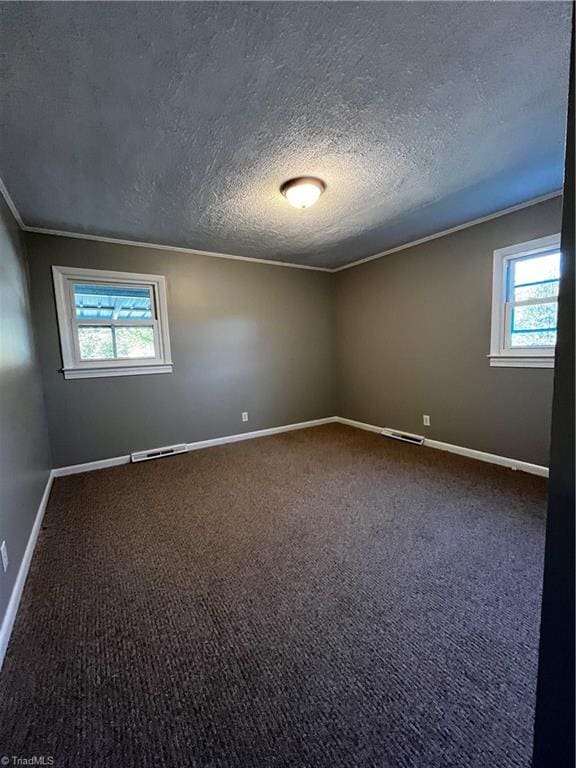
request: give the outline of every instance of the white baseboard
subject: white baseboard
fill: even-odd
[[[548,477],[549,473],[548,467],[542,466],[519,460],[464,447],[457,446],[443,442],[429,439],[425,439],[424,445],[427,447],[453,453],[458,454],[484,462],[491,463],[507,467],[514,470],[522,471],[539,476]]]
[[[56,468],[52,470],[53,477],[58,477],[97,470],[130,463],[131,459],[130,455],[126,455],[102,460],[72,465]]]
[[[296,430],[332,423],[339,423],[367,431],[378,433],[382,432],[383,427],[341,417],[328,417],[325,418],[270,428],[188,443],[187,450],[192,451],[230,443],[253,439]],[[503,466],[541,476],[548,477],[548,468],[546,467],[519,460],[447,443],[426,438],[423,446],[461,455],[478,460]],[[52,477],[58,477],[97,470],[120,465],[130,463],[130,454],[107,459],[62,467],[52,470]]]
[[[303,429],[337,422],[337,416],[319,419],[237,434],[190,443],[186,444],[187,450],[192,451],[235,442],[268,436],[285,432]],[[130,454],[107,459],[56,468],[52,472],[53,477],[58,477],[97,470],[124,464],[130,463]]]
[[[481,451],[451,444],[431,439],[425,438],[423,445],[426,447],[453,453],[485,462],[507,467],[514,470],[518,470],[548,478],[549,472],[548,467],[538,465],[523,461]],[[368,431],[377,433],[381,433],[383,428],[378,426],[340,417],[336,417],[336,422]]]
[[[336,422],[367,431],[378,433],[382,432],[382,427],[377,426],[366,423],[345,418],[341,417],[336,417]]]
[[[22,595],[36,543],[50,494],[54,476],[51,470],[36,514],[24,554],[22,558],[0,630],[0,669],[2,667]]]
[[[278,427],[270,428],[232,435],[219,438],[210,439],[187,444],[188,451],[196,450],[224,444],[231,443],[268,436],[285,432],[298,430],[336,422],[338,417],[329,417],[320,419],[286,425]]]

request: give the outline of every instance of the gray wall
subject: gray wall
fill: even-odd
[[[548,464],[553,369],[491,368],[486,356],[489,351],[493,249],[561,231],[561,198],[554,199],[336,274],[338,401],[339,415],[377,425],[395,427],[454,444],[544,465]],[[422,414],[430,414],[432,427],[422,427]]]
[[[3,618],[47,480],[51,463],[49,452],[41,386],[36,363],[33,335],[31,325],[23,240],[18,227],[2,198],[0,198],[0,541],[6,540],[10,564],[6,573],[0,568],[0,619]]]
[[[95,460],[175,442],[188,442],[334,415],[405,429],[447,442],[547,465],[553,370],[547,369],[491,368],[488,362],[493,249],[560,230],[561,200],[557,198],[333,275],[181,253],[43,235],[27,235],[34,315],[55,467]],[[166,274],[174,372],[165,375],[63,380],[51,274],[53,264]],[[423,413],[431,415],[432,427],[422,427]],[[240,421],[244,409],[251,414],[247,425]]]
[[[332,276],[326,273],[200,256],[190,254],[43,235],[27,235],[27,246],[30,263],[35,326],[37,330],[54,463],[56,467],[106,458],[177,442],[189,442],[334,415],[334,365]],[[169,374],[89,379],[65,380],[60,372],[61,362],[51,272],[53,264],[163,274],[167,277],[168,305],[174,372]],[[249,423],[241,423],[241,411],[249,411]]]

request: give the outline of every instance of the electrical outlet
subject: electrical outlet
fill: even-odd
[[[1,556],[4,572],[6,572],[8,567],[8,556],[6,543],[7,542],[3,541],[0,547],[0,550]]]
[[[426,426],[431,426],[430,417],[429,415],[423,415],[423,425]]]
[[[248,416],[248,412],[242,412],[242,422],[248,422],[249,418]]]

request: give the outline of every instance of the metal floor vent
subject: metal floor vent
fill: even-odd
[[[388,428],[384,428],[381,433],[383,435],[390,438],[411,443],[418,445],[422,445],[425,438],[422,436],[404,432],[399,431]]]
[[[131,462],[137,462],[160,458],[176,454],[187,452],[187,444],[177,444],[179,445],[167,446],[146,451],[136,452],[131,454]]]

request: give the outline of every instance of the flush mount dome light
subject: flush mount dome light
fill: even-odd
[[[286,181],[281,187],[281,191],[291,205],[297,208],[308,208],[314,205],[326,188],[325,183],[320,179],[312,177],[299,177]]]

